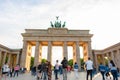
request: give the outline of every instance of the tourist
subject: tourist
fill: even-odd
[[[111,79],[110,72],[110,67],[109,69],[108,64],[106,64],[106,71],[105,75],[107,79]]]
[[[31,75],[36,76],[36,66],[33,66],[31,69]]]
[[[93,66],[93,61],[89,58],[91,57],[88,57],[88,61],[86,61],[85,65],[87,72],[86,80],[88,80],[89,74],[90,76],[90,80],[92,80],[92,76]]]
[[[102,76],[102,79],[105,80],[105,76],[104,78],[106,70],[105,64],[104,66],[102,63],[100,63],[99,68],[99,70]]]
[[[5,80],[6,80],[6,77],[9,71],[9,66],[7,62],[3,65],[2,70],[2,76],[4,76]]]
[[[67,70],[70,74],[71,70],[71,66],[69,64],[67,67]]]
[[[58,60],[56,60],[56,63],[54,67],[55,76],[55,80],[59,79],[58,78],[59,67]]]
[[[18,63],[14,68],[14,77],[15,77],[16,73],[18,78],[18,74],[20,69],[20,67]]]
[[[44,64],[43,62],[43,70],[42,68],[43,72],[43,80],[47,80],[48,75],[47,77],[48,73],[48,62],[47,60]]]
[[[42,75],[42,65],[43,64],[39,63],[36,69],[37,79],[37,80],[41,79]]]
[[[65,56],[61,63],[62,64],[63,72],[63,80],[67,80],[67,70],[68,62],[66,58]]]
[[[118,73],[117,68],[114,63],[112,59],[110,62],[110,67],[111,73],[113,77],[113,80],[118,80]]]
[[[74,67],[73,66],[74,70],[76,79],[77,77],[78,79],[78,71],[79,67],[77,63],[78,62],[75,62]]]
[[[51,80],[52,78],[52,66],[50,62],[48,60],[48,80]]]
[[[14,70],[14,68],[13,67],[10,67],[10,74],[9,72],[10,76],[11,78]]]

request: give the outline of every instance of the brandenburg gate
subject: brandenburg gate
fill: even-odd
[[[61,23],[61,21],[58,21],[58,16],[57,19],[54,24],[54,26],[52,22],[51,23],[51,28],[45,29],[25,29],[25,33],[22,33],[23,39],[23,48],[21,58],[21,64],[19,64],[23,67],[26,67],[28,71],[30,69],[30,65],[32,49],[32,46],[35,46],[35,52],[34,65],[36,65],[41,62],[42,56],[42,46],[46,46],[48,47],[47,52],[47,60],[51,62],[52,60],[52,47],[55,46],[62,46],[63,48],[63,53],[60,53],[64,55],[62,56],[65,57],[68,59],[68,46],[72,46],[73,50],[73,62],[77,62],[79,66],[80,67],[81,67],[80,56],[80,48],[78,47],[82,46],[83,48],[84,61],[86,61],[88,57],[88,56],[92,58],[91,40],[92,34],[89,34],[89,30],[70,30],[66,28],[65,27],[65,21],[62,26]]]

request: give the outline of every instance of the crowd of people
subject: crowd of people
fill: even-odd
[[[12,77],[16,77],[17,76],[18,78],[19,73],[25,73],[26,69],[24,68],[20,68],[19,64],[18,64],[14,67],[10,67],[8,63],[6,62],[2,67],[0,71],[1,71],[0,75],[1,73],[1,77],[2,77],[6,80],[6,76]]]
[[[79,69],[80,69],[78,64],[77,63],[77,62],[74,63],[72,67],[68,65],[68,61],[65,56],[64,58],[59,65],[59,61],[57,59],[56,62],[53,68],[52,67],[51,62],[49,61],[44,62],[46,63],[40,63],[37,65],[32,67],[31,70],[31,74],[36,77],[37,80],[52,80],[52,73],[53,75],[52,71],[53,71],[55,76],[55,80],[68,80],[67,77],[67,73],[70,73],[72,69],[74,71],[74,75],[77,80],[79,77],[79,73],[78,75]],[[113,61],[114,60],[110,60],[109,64],[105,65],[101,62],[99,66],[98,70],[101,74],[102,76],[102,80],[107,80],[108,76],[110,80],[111,78],[112,80],[111,75],[113,76],[113,80],[118,80],[118,73],[119,71],[115,65]],[[25,73],[26,69],[24,68],[20,68],[19,64],[18,64],[14,67],[9,67],[8,63],[5,63],[2,68],[1,70],[2,72],[2,77],[4,77],[5,79],[6,80],[6,75],[7,76],[14,77],[19,75],[19,73]],[[86,80],[88,80],[88,79],[90,75],[90,80],[92,80],[93,76],[94,66],[93,62],[90,58],[90,57],[87,58],[89,59],[85,62],[84,67],[86,71],[87,75],[86,73]],[[62,79],[58,79],[60,78],[59,75],[63,76],[62,77]]]
[[[109,74],[112,74],[113,80],[118,80],[118,76],[119,70],[117,67],[116,65],[115,67],[115,62],[114,64],[113,60],[110,60],[109,64],[107,65],[102,64],[104,63],[100,63],[99,68],[99,70],[102,76],[102,80],[105,80],[105,77],[111,79],[111,75]]]

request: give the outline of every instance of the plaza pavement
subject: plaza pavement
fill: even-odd
[[[31,74],[29,73],[24,73],[26,74],[21,74],[17,77],[11,77],[13,78],[7,77],[7,79],[6,80],[36,80],[36,77],[35,76],[31,76]],[[74,72],[70,72],[72,73],[68,73],[68,79],[66,80],[86,80],[86,72],[79,72],[79,78],[77,79],[76,77],[75,79]],[[93,77],[93,80],[102,80],[102,78],[100,74],[99,73],[97,74]],[[59,80],[63,80],[62,77],[62,75],[59,75]],[[55,80],[55,78],[53,74],[52,76],[52,80]],[[4,80],[3,78],[0,80]],[[118,79],[119,80],[120,80],[120,78]]]

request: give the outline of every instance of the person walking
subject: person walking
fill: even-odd
[[[43,80],[47,80],[48,76],[48,62],[47,60],[44,64],[43,62],[43,70],[42,68],[43,74]]]
[[[48,63],[48,80],[51,80],[52,78],[52,66],[49,60]]]
[[[75,62],[74,67],[75,77],[78,78],[78,71],[79,67],[77,63],[78,62]]]
[[[90,76],[90,80],[92,80],[92,76],[93,66],[93,61],[89,58],[91,57],[88,57],[88,61],[85,62],[85,65],[87,72],[86,80],[88,80],[89,74]]]
[[[59,79],[58,78],[59,67],[58,60],[56,60],[56,63],[54,68],[55,74],[55,80]]]
[[[9,71],[9,66],[7,62],[3,65],[2,70],[2,77],[3,75],[5,80],[6,80],[6,77]]]
[[[105,80],[105,75],[106,69],[105,65],[104,65],[101,63],[100,62],[99,69],[99,70],[102,76],[102,79]]]
[[[14,78],[17,73],[17,78],[19,73],[20,67],[18,63],[14,68]]]
[[[113,80],[118,80],[118,75],[117,68],[114,63],[112,59],[110,62],[110,67],[111,73],[113,77]]]
[[[61,63],[63,68],[63,80],[67,80],[67,71],[68,61],[65,56]]]

